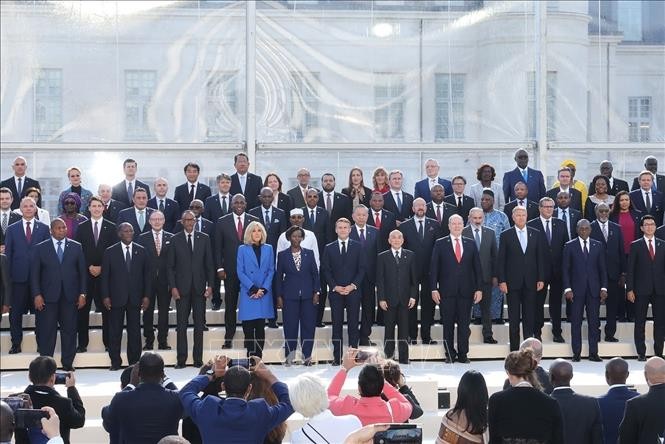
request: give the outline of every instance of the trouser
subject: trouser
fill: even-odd
[[[560,277],[553,277],[549,282],[545,282],[543,289],[537,292],[535,301],[534,324],[534,337],[540,337],[542,333],[542,329],[544,325],[544,305],[548,295],[548,286],[549,288],[549,309],[553,335],[561,335],[561,307],[563,287],[562,282]]]
[[[371,334],[371,330],[374,322],[376,307],[376,292],[375,283],[364,277],[360,286],[361,294],[361,309],[360,332],[360,342],[364,342],[368,341]]]
[[[459,295],[444,295],[441,299],[441,309],[443,317],[443,325],[444,347],[447,356],[454,357],[458,355],[465,356],[468,354],[469,346],[469,327],[471,308],[473,301],[472,296],[465,296]],[[457,352],[455,352],[454,345],[454,339],[455,323],[457,323]]]
[[[593,295],[588,287],[583,295],[574,293],[573,297],[571,315],[571,340],[572,350],[574,355],[580,355],[581,351],[581,332],[585,309],[586,313],[588,330],[589,354],[591,355],[598,354],[598,344],[600,337],[600,322],[599,318],[600,298],[599,294]]]
[[[169,307],[171,298],[165,276],[161,278],[153,279],[151,295],[150,293],[149,298],[150,302],[148,307],[143,313],[143,334],[147,344],[153,344],[155,339],[153,324],[154,324],[154,314],[155,306],[157,306],[158,318],[158,330],[157,339],[159,345],[165,345],[167,342],[169,326]]]
[[[322,272],[320,275],[320,287],[321,289],[319,297],[319,302],[317,316],[317,326],[323,322],[323,318],[326,306],[326,301],[328,297],[328,286]]]
[[[619,299],[625,297],[622,288],[620,288],[617,280],[608,280],[608,295],[605,302],[606,308],[606,322],[604,330],[606,337],[615,337],[618,313]]]
[[[109,331],[109,355],[112,366],[117,367],[122,366],[121,351],[121,345],[123,328],[123,324],[126,316],[127,340],[127,352],[128,364],[131,365],[139,361],[141,350],[140,321],[140,306],[133,306],[128,304],[126,305],[117,307],[112,305],[109,317],[110,322]]]
[[[191,293],[188,294],[181,294],[181,298],[176,301],[177,319],[177,363],[181,365],[185,364],[187,360],[189,350],[188,345],[187,330],[189,315],[192,313],[194,332],[193,337],[194,342],[192,352],[192,356],[195,363],[202,362],[203,348],[203,328],[205,321],[205,312],[206,298],[201,294],[196,295]]]
[[[220,292],[221,282],[221,278],[220,280],[216,273],[215,275],[214,284],[212,288],[213,288],[213,292],[211,300],[211,302],[213,305],[222,303],[221,290]]]
[[[399,360],[403,362],[407,361],[409,358],[408,330],[409,326],[409,310],[407,305],[401,302],[395,306],[389,305],[387,311],[379,310],[384,312],[384,351],[386,358],[390,359],[394,357],[395,343],[395,324],[397,324],[397,340]]]
[[[619,297],[617,303],[617,316],[620,321],[634,320],[635,315],[635,303],[628,301],[626,297],[625,285],[620,288],[620,292]],[[626,264],[628,260],[628,255],[626,255]]]
[[[238,297],[240,289],[240,283],[236,274],[230,274],[227,270],[227,277],[224,281],[225,291],[225,297],[226,301],[224,318],[225,322],[225,341],[231,341],[235,335],[237,323],[237,311]]]
[[[30,304],[30,287],[28,282],[20,283],[14,282],[12,286],[11,303],[11,307],[9,315],[11,340],[12,346],[20,346],[23,338],[23,316],[27,311]]]
[[[341,362],[342,343],[343,335],[344,312],[346,309],[348,338],[350,347],[357,348],[359,341],[359,314],[361,294],[356,290],[345,296],[335,292],[331,291],[329,295],[331,309],[332,327],[333,355],[335,361]]]
[[[256,356],[262,359],[262,353],[265,343],[265,319],[261,318],[262,319],[246,320],[242,320],[242,327],[244,335],[244,344],[247,351],[247,357]]]
[[[89,343],[89,332],[90,312],[93,300],[97,301],[101,299],[100,291],[101,289],[101,276],[94,277],[88,273],[87,280],[87,290],[85,306],[77,311],[77,325],[78,345],[81,347],[87,347]],[[108,330],[106,333],[106,337],[103,337],[104,345],[108,347]]]
[[[486,339],[492,338],[493,336],[491,313],[491,309],[492,287],[491,283],[484,283],[481,288],[482,292],[482,298],[478,305],[480,306],[481,317],[482,321],[482,330],[483,338]]]
[[[76,305],[74,301],[78,299],[78,295],[74,295],[74,300],[68,300],[61,294],[58,302],[47,302],[43,310],[36,311],[35,318],[36,328],[39,332],[39,339],[38,348],[41,356],[53,356],[55,349],[58,330],[58,325],[60,328],[61,352],[61,358],[62,366],[67,368],[72,366],[76,353],[77,311]]]
[[[282,311],[283,317],[283,324],[285,340],[285,355],[287,359],[297,349],[298,339],[298,330],[300,330],[300,344],[303,357],[307,359],[311,357],[314,343],[316,324],[316,319],[318,312],[318,306],[314,304],[311,298],[301,299],[290,299],[284,298]]]
[[[637,353],[642,356],[646,354],[645,335],[645,327],[649,303],[651,303],[654,322],[653,334],[654,342],[654,354],[658,356],[663,356],[663,346],[665,338],[665,295],[658,295],[653,293],[651,294],[636,294],[635,303],[634,340]]]
[[[534,309],[536,294],[535,288],[533,289],[527,288],[524,284],[519,288],[512,288],[509,284],[507,298],[508,304],[509,332],[510,350],[515,351],[519,349],[520,339],[520,320],[522,323],[522,334],[524,338],[532,337],[533,333],[534,317],[535,309]]]
[[[420,334],[422,341],[431,341],[431,326],[433,322],[435,310],[435,305],[432,299],[429,283],[429,274],[421,279],[419,291],[416,295],[416,302],[413,308],[409,309],[409,336],[411,340],[416,340],[418,336],[418,306],[420,303]]]

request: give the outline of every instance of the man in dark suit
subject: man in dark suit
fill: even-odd
[[[12,168],[14,172],[13,176],[0,182],[0,188],[7,188],[11,191],[13,199],[12,201],[11,208],[13,210],[19,207],[22,199],[26,194],[26,190],[33,187],[41,190],[39,182],[26,176],[27,162],[25,158],[20,155],[13,160]],[[41,199],[35,204],[41,208]]]
[[[212,194],[209,186],[203,183],[199,182],[200,167],[197,163],[189,162],[184,166],[184,172],[187,179],[187,182],[176,187],[174,194],[174,200],[179,203],[179,208],[183,210],[189,207],[190,203],[195,199],[198,199],[204,202]]]
[[[231,178],[227,173],[222,173],[217,176],[216,181],[218,188],[218,192],[205,200],[203,217],[213,222],[216,228],[217,221],[223,216],[227,215],[231,210],[231,201],[232,195],[230,194],[231,182]],[[215,282],[213,286],[213,295],[211,301],[212,309],[216,311],[221,309],[222,298],[220,293],[221,279],[215,274]],[[214,239],[211,239],[213,247],[213,254],[215,258],[216,256],[214,249],[215,245]]]
[[[538,217],[539,213],[538,203],[528,199],[528,190],[524,182],[518,182],[514,188],[516,199],[507,203],[504,207],[504,212],[508,217],[511,228],[514,224],[512,217],[512,212],[515,207],[522,207],[526,209],[527,213],[527,220],[531,220]]]
[[[376,305],[376,273],[378,249],[378,230],[374,227],[367,224],[368,216],[368,208],[361,204],[353,210],[353,225],[349,237],[359,243],[365,255],[365,274],[361,282],[360,288],[361,300],[361,307],[360,340],[359,345],[364,346],[377,345],[370,341],[371,329],[375,319]]]
[[[300,168],[297,173],[297,177],[298,185],[293,188],[288,190],[286,194],[292,198],[294,204],[294,208],[303,208],[306,204],[306,194],[307,190],[311,188],[309,184],[310,183],[311,175],[310,171],[306,168]]]
[[[582,196],[581,192],[572,186],[572,173],[571,169],[567,167],[564,167],[558,170],[558,176],[559,186],[551,189],[546,192],[546,196],[554,200],[555,200],[559,192],[565,191],[570,194],[570,207],[579,211],[582,212],[583,207]]]
[[[34,247],[42,241],[49,239],[49,227],[43,223],[35,219],[36,205],[31,198],[22,198],[20,206],[22,216],[21,220],[8,227],[5,239],[5,251],[10,267],[10,274],[12,282],[12,294],[10,303],[11,309],[9,316],[12,346],[8,354],[20,353],[23,335],[22,318],[31,306],[30,281],[30,266]]]
[[[151,278],[148,258],[143,247],[133,241],[134,233],[131,223],[123,222],[116,227],[120,241],[107,249],[104,253],[102,267],[102,294],[104,307],[110,311],[109,320],[109,355],[111,362],[110,370],[119,370],[122,364],[120,352],[124,321],[126,316],[127,336],[127,356],[129,365],[136,363],[139,359],[141,352],[140,312],[148,307],[149,301]]]
[[[618,356],[609,360],[605,367],[605,378],[607,383],[610,387],[607,393],[599,397],[597,397],[601,412],[603,434],[605,443],[616,443],[618,438],[618,433],[619,425],[623,417],[627,401],[639,395],[637,391],[628,387],[626,383],[629,373],[629,367],[627,362]]]
[[[645,170],[638,176],[640,188],[630,192],[630,198],[634,208],[644,214],[649,214],[653,216],[658,226],[662,224],[663,220],[663,193],[660,191],[652,189],[653,183],[653,176],[651,172]]]
[[[183,213],[182,220],[184,230],[173,236],[168,258],[168,278],[171,295],[176,302],[178,324],[177,357],[177,368],[185,368],[188,353],[187,334],[188,317],[193,313],[194,329],[194,345],[192,350],[194,366],[199,368],[202,364],[203,340],[203,326],[205,322],[205,299],[212,296],[211,284],[214,280],[214,265],[212,255],[212,250],[209,237],[205,233],[193,231],[196,218],[193,212],[188,210]]]
[[[461,236],[464,225],[463,218],[459,215],[452,215],[448,222],[450,235],[436,241],[432,254],[430,269],[430,287],[432,291],[432,298],[435,303],[441,305],[444,335],[444,347],[446,355],[446,362],[451,363],[456,360],[462,363],[469,363],[468,355],[469,347],[468,343],[470,330],[469,326],[471,307],[482,299],[482,272],[479,255],[474,240]],[[455,323],[457,323],[457,351],[454,347],[454,331]]]
[[[147,207],[160,211],[163,213],[165,220],[164,229],[169,232],[173,233],[176,225],[180,218],[182,210],[187,207],[185,207],[181,210],[179,203],[174,200],[167,197],[168,187],[168,183],[166,179],[160,177],[154,181],[155,196],[148,200]]]
[[[527,338],[533,335],[534,324],[535,302],[537,291],[544,289],[545,267],[545,248],[538,231],[526,225],[527,219],[527,210],[523,207],[514,207],[512,216],[515,226],[502,232],[500,236],[498,260],[498,277],[500,290],[507,295],[508,305],[510,345],[511,351],[517,350],[520,342],[519,329],[521,319],[523,337]]]
[[[541,198],[545,196],[546,190],[542,172],[528,167],[529,157],[528,153],[525,149],[520,149],[515,152],[514,159],[517,165],[515,169],[504,173],[503,182],[503,189],[506,203],[516,198],[515,192],[515,185],[519,182],[525,183],[529,191],[529,195],[532,200],[537,202]]]
[[[457,176],[453,177],[452,182],[453,194],[447,194],[444,201],[456,207],[457,213],[461,215],[465,225],[467,224],[469,211],[475,206],[475,202],[473,198],[465,194],[464,194],[466,183],[467,185],[466,179],[462,176]]]
[[[215,245],[214,250],[217,276],[224,281],[226,303],[225,310],[225,340],[222,349],[232,349],[232,342],[236,329],[236,314],[240,284],[237,272],[237,250],[243,242],[245,230],[249,223],[259,220],[245,212],[247,201],[242,194],[238,193],[232,197],[231,204],[232,212],[221,218],[216,223],[214,239]]]
[[[103,217],[108,220],[115,224],[116,223],[119,212],[127,207],[126,203],[112,199],[112,189],[110,185],[106,184],[100,184],[98,188],[98,194],[100,198],[101,198],[105,208],[104,207]],[[86,213],[86,217],[90,217],[89,210]]]
[[[36,311],[35,323],[40,354],[44,356],[53,356],[56,344],[58,325],[60,329],[62,366],[66,371],[73,371],[73,363],[76,353],[77,310],[86,305],[86,270],[83,250],[78,242],[66,238],[67,228],[63,220],[57,217],[51,223],[51,237],[36,245],[33,252],[30,276],[32,294]]]
[[[535,338],[531,337],[524,340],[520,345],[519,349],[522,351],[529,347],[533,353],[533,358],[536,362],[537,366],[534,371],[536,378],[540,384],[542,392],[548,395],[552,394],[553,388],[550,378],[549,372],[540,365],[543,355],[543,347],[542,342]],[[511,386],[510,381],[507,377],[504,382],[503,389],[505,390]]]
[[[445,192],[443,186],[438,183],[431,188],[431,201],[427,204],[426,217],[436,220],[440,226],[440,236],[443,237],[449,235],[448,220],[454,214],[459,214],[456,206],[445,201]]]
[[[433,248],[436,241],[440,236],[440,226],[436,220],[425,217],[426,204],[423,198],[418,198],[413,201],[413,208],[414,216],[400,225],[399,230],[403,233],[405,242],[404,247],[414,252],[416,257],[416,263],[417,277],[420,288],[419,294],[416,295],[416,304],[409,312],[409,335],[411,344],[417,344],[418,330],[417,306],[419,300],[421,305],[421,319],[420,334],[423,345],[438,343],[432,339],[430,330],[434,320],[435,306],[431,296],[429,272]]]
[[[134,159],[128,158],[123,163],[123,168],[125,176],[124,180],[114,186],[112,190],[112,199],[124,203],[127,208],[132,205],[134,193],[137,188],[143,188],[147,194],[147,199],[150,199],[150,190],[147,184],[136,179],[137,167],[137,163]]]
[[[665,331],[665,280],[665,241],[655,238],[656,223],[652,215],[644,215],[641,220],[641,229],[644,236],[632,242],[628,261],[626,277],[626,296],[629,301],[635,303],[634,339],[639,361],[645,361],[646,349],[645,342],[645,326],[649,303],[651,303],[654,321],[653,335],[655,355],[662,356]]]
[[[196,219],[194,227],[194,230],[202,232],[208,235],[212,245],[215,231],[215,224],[201,215],[204,214],[204,202],[198,199],[194,199],[190,204],[188,209],[194,213]],[[179,219],[174,228],[174,233],[177,233],[183,230],[183,224]]]
[[[87,272],[87,294],[85,306],[78,311],[78,345],[77,352],[81,353],[86,352],[89,341],[89,329],[90,309],[94,299],[96,310],[102,313],[103,344],[108,348],[109,322],[107,310],[103,309],[101,287],[101,279],[103,255],[106,249],[118,241],[115,224],[103,218],[104,204],[98,196],[93,196],[89,202],[90,218],[81,224],[77,230],[76,239],[81,245],[83,250]]]
[[[585,311],[588,325],[589,360],[598,362],[602,361],[598,354],[598,343],[600,339],[600,305],[607,297],[607,271],[604,247],[600,242],[590,238],[591,228],[589,220],[583,219],[578,222],[577,233],[579,237],[566,243],[563,252],[562,279],[565,298],[572,302],[571,321],[571,339],[574,362],[579,362],[581,350],[581,330]]]
[[[4,241],[7,229],[13,223],[21,219],[21,215],[13,212],[12,209],[13,198],[11,190],[5,186],[0,189],[0,224],[1,228],[0,237],[0,248],[4,245]]]
[[[534,330],[534,337],[541,339],[541,332],[544,325],[544,305],[549,291],[549,307],[552,326],[553,340],[560,343],[564,342],[561,332],[561,306],[563,289],[562,284],[561,266],[564,246],[569,239],[566,228],[563,222],[553,217],[554,201],[551,197],[545,197],[540,200],[539,205],[540,216],[529,221],[527,225],[539,231],[546,249],[545,260],[545,276],[544,287],[537,294]]]
[[[404,242],[403,235],[400,231],[395,229],[388,235],[391,248],[379,254],[377,260],[376,280],[377,294],[380,309],[384,312],[384,353],[387,358],[393,358],[395,347],[395,339],[394,328],[397,323],[398,334],[397,345],[398,343],[399,362],[403,364],[409,364],[409,355],[408,318],[409,310],[415,307],[418,284],[415,255],[412,251],[402,248]]]
[[[395,215],[397,222],[397,226],[407,219],[413,216],[413,210],[412,210],[414,198],[412,195],[402,190],[403,178],[403,173],[399,170],[392,170],[389,175],[389,182],[390,190],[384,194],[384,208]]]
[[[246,200],[246,206],[251,209],[259,205],[259,201],[258,196],[263,185],[261,177],[257,175],[248,172],[250,164],[248,157],[245,153],[239,153],[234,156],[234,165],[236,172],[231,177],[232,182],[231,184],[230,193],[234,196],[239,193],[245,196]]]
[[[663,438],[665,433],[665,417],[662,406],[665,405],[665,360],[661,357],[652,357],[646,362],[644,373],[650,389],[647,393],[633,398],[627,401],[625,412],[619,428],[619,443],[626,444],[658,443],[658,437]]]
[[[317,190],[313,188],[308,188],[305,193],[306,201],[306,206],[302,208],[304,220],[303,223],[303,228],[311,231],[315,235],[317,243],[319,257],[323,257],[323,252],[327,243],[330,222],[330,218],[326,209],[318,205],[319,201],[319,194]],[[325,310],[328,292],[326,280],[324,274],[320,273],[321,288],[320,292],[317,316],[317,327],[323,327],[323,317]]]
[[[657,174],[658,166],[658,159],[654,156],[650,155],[645,158],[644,163],[644,169],[652,173],[654,180],[652,187],[654,191],[665,192],[665,175]],[[634,178],[631,188],[631,190],[636,190],[640,189],[639,176]]]
[[[656,231],[655,236],[660,239],[665,240],[665,224],[662,224]]]
[[[361,300],[360,287],[365,274],[365,258],[360,243],[349,238],[351,227],[350,221],[344,217],[336,221],[336,228],[337,240],[327,244],[321,262],[321,268],[330,289],[330,302],[333,333],[332,332],[333,350],[333,365],[341,365],[343,324],[344,320],[344,313],[346,308],[347,327],[349,346],[357,349],[359,341],[359,312]]]
[[[428,204],[431,200],[430,191],[434,185],[439,184],[443,186],[447,196],[453,193],[453,189],[450,181],[439,177],[438,176],[440,168],[438,161],[430,158],[426,160],[425,164],[426,178],[416,183],[414,190],[414,198],[422,197]]]
[[[600,174],[608,178],[610,184],[610,188],[607,193],[615,197],[618,192],[623,191],[629,192],[629,187],[627,182],[621,179],[612,176],[613,170],[613,166],[612,162],[608,160],[605,160],[600,163],[599,170],[600,168]],[[593,180],[589,185],[589,195],[594,195],[596,191],[594,185]]]
[[[561,409],[563,419],[565,442],[574,443],[603,444],[601,411],[598,402],[595,398],[575,393],[570,387],[570,382],[573,377],[573,368],[570,363],[562,359],[557,359],[550,365],[550,375],[554,389],[551,395],[558,403]]]
[[[146,206],[150,196],[144,188],[138,188],[134,191],[133,206],[120,211],[117,220],[117,225],[126,222],[131,224],[132,226],[135,239],[137,239],[139,235],[150,230],[150,226],[148,220],[151,213],[155,210]]]
[[[608,293],[606,301],[606,310],[605,341],[610,342],[619,342],[615,337],[618,307],[619,299],[624,297],[626,264],[626,256],[624,253],[624,242],[622,232],[619,225],[609,220],[610,208],[604,203],[600,203],[595,207],[596,219],[591,225],[591,233],[590,237],[600,242],[604,246],[606,260],[608,279]]]
[[[391,232],[397,228],[395,215],[392,213],[384,209],[384,198],[382,193],[378,191],[373,191],[370,200],[370,209],[369,213],[368,224],[374,226],[379,232],[379,236],[378,245],[379,251],[384,251],[390,248],[388,239]]]
[[[581,212],[570,207],[570,193],[561,190],[556,197],[556,205],[553,216],[558,219],[562,220],[566,226],[569,238],[572,239],[576,237],[577,222],[582,218]]]
[[[482,298],[479,303],[480,305],[482,321],[483,343],[496,344],[497,342],[493,337],[490,307],[492,288],[498,286],[496,263],[496,259],[498,250],[495,232],[490,228],[483,226],[484,222],[484,213],[481,208],[473,207],[469,214],[469,224],[462,231],[463,236],[474,240],[479,253],[482,272]]]
[[[163,213],[158,210],[150,214],[149,223],[152,230],[138,236],[137,243],[144,247],[148,259],[150,270],[151,290],[149,296],[149,304],[143,313],[143,326],[145,341],[144,350],[153,350],[155,336],[153,327],[154,321],[154,311],[156,306],[158,311],[158,332],[157,337],[159,350],[168,350],[172,348],[167,343],[169,326],[169,306],[171,298],[168,286],[168,278],[167,274],[168,258],[173,234],[165,230],[165,218]]]
[[[352,211],[352,203],[348,196],[341,193],[335,192],[335,176],[330,173],[326,173],[321,177],[322,191],[318,193],[318,205],[326,210],[329,219],[328,230],[326,234],[326,244],[337,239],[335,223],[339,218],[351,219]]]

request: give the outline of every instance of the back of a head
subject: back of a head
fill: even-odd
[[[504,363],[504,367],[508,374],[525,379],[533,386],[540,389],[540,384],[535,376],[534,372],[537,367],[537,363],[532,349],[526,348],[527,349],[510,352],[506,358]]]
[[[32,361],[29,366],[29,378],[33,385],[47,385],[50,379],[55,373],[57,369],[56,361],[52,357],[46,356],[39,356]]]
[[[534,359],[539,363],[542,358],[543,350],[543,346],[541,341],[533,337],[531,337],[524,340],[520,345],[520,350],[525,350],[523,349],[529,348],[533,351]]]
[[[366,364],[362,368],[358,377],[358,384],[360,395],[363,397],[376,397],[381,395],[383,389],[384,381],[382,370],[377,365],[371,364]]]
[[[401,369],[399,365],[396,361],[390,359],[385,361],[384,360],[382,371],[383,369],[383,375],[386,382],[393,386],[397,385],[400,379],[401,375]]]
[[[605,374],[608,385],[621,384],[626,384],[627,379],[629,375],[629,367],[628,362],[623,359],[624,358],[616,357],[608,361],[605,368]]]
[[[14,414],[11,408],[8,404],[3,401],[0,401],[0,442],[11,442],[12,437],[14,429]]]
[[[130,383],[131,379],[131,375],[133,368],[134,364],[125,368],[122,372],[120,378],[121,389],[124,389]]]
[[[311,418],[321,413],[327,409],[329,404],[328,401],[326,388],[322,380],[318,376],[307,374],[300,375],[289,384],[289,397],[294,410],[307,418]]]
[[[250,372],[250,377],[251,389],[250,393],[248,397],[249,400],[253,399],[262,398],[270,405],[275,405],[279,402],[277,398],[268,382],[263,378],[258,377],[256,373]]]
[[[644,371],[645,373],[645,377],[649,386],[665,383],[665,360],[660,357],[655,356],[648,359],[645,365]]]
[[[488,420],[487,411],[488,401],[489,397],[485,379],[482,374],[475,370],[469,370],[463,374],[458,385],[457,398],[454,408],[447,413],[448,418],[451,418],[454,414],[464,412],[467,419],[467,426],[465,431],[474,434],[481,434],[486,430]]]
[[[178,435],[168,435],[159,440],[157,444],[190,444],[190,441]]]
[[[145,352],[141,357],[138,364],[139,368],[138,371],[140,380],[143,382],[160,383],[164,376],[164,362],[162,357],[158,353],[150,352]]]
[[[224,373],[224,387],[227,397],[233,397],[244,398],[251,382],[251,376],[249,370],[241,366],[232,366]]]
[[[573,368],[571,363],[563,359],[559,358],[554,361],[550,366],[549,372],[551,381],[554,387],[563,387],[570,386],[570,382],[573,377]]]

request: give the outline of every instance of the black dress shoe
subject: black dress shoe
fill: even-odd
[[[455,359],[453,357],[447,356],[446,356],[444,360],[444,361],[446,364],[450,364],[454,363]]]
[[[21,347],[17,345],[15,345],[11,347],[9,351],[9,354],[16,354],[21,353]]]
[[[109,352],[109,349],[106,345],[105,348],[105,352]]]
[[[277,323],[275,322],[277,321],[272,321],[267,324],[267,326],[270,328],[275,329],[279,328]]]
[[[63,371],[68,372],[74,372],[75,370],[76,369],[72,366],[70,365],[68,366],[64,366],[62,367]]]
[[[581,358],[580,359],[580,355],[573,355],[572,360],[574,362],[580,362]]]
[[[553,342],[560,343],[565,343],[565,342],[564,338],[560,335],[554,335],[553,340]]]
[[[597,362],[601,362],[603,361],[599,356],[598,354],[590,354],[588,358],[590,360],[588,361]]]
[[[325,324],[322,322],[318,322],[316,325],[316,327],[325,327]]]
[[[373,347],[377,345],[377,343],[373,342],[368,339],[366,340],[361,340],[359,343],[360,346],[371,346]]]
[[[149,350],[153,350],[153,344],[151,341],[149,344],[147,341],[143,348],[144,351]]]
[[[230,349],[232,348],[232,344],[231,341],[225,341],[223,345],[222,344],[222,349]]]
[[[186,368],[186,364],[184,363],[177,363],[174,367],[174,369],[182,369]]]
[[[117,371],[121,369],[122,368],[118,365],[113,365],[108,369],[111,371]]]
[[[492,337],[486,337],[488,338],[484,338],[483,342],[487,344],[496,344],[499,342]]]
[[[605,338],[605,342],[609,342],[614,343],[619,342],[619,340],[613,336],[610,336]]]
[[[411,339],[413,340],[410,340],[410,344],[413,345],[417,345],[418,343],[419,342],[415,339]]]
[[[482,319],[480,318],[474,318],[473,323],[475,325],[482,325]]]
[[[498,325],[502,325],[504,324],[504,320],[502,319],[496,319],[492,320],[492,323]]]
[[[313,365],[314,365],[312,358],[311,357],[306,359],[303,362],[303,366],[309,367]]]
[[[201,361],[194,361],[193,365],[195,368],[199,368],[203,366],[203,362]]]
[[[209,329],[207,325],[205,324],[204,323],[203,330],[204,331],[209,331]]]
[[[213,311],[217,311],[221,310],[221,303],[213,303],[212,305],[212,309]]]
[[[87,347],[83,346],[78,346],[76,350],[77,353],[83,353],[87,352]]]
[[[638,355],[638,356],[637,360],[641,362],[645,362],[646,360],[646,359],[645,355]]]
[[[159,350],[170,350],[173,348],[167,344],[160,344],[158,347]]]
[[[459,355],[457,359],[457,362],[465,364],[467,364],[471,362],[466,355]]]
[[[341,364],[342,363],[338,360],[333,360],[331,364],[333,366],[340,366]]]
[[[422,341],[423,345],[434,345],[438,344],[438,341],[430,339],[425,339],[423,340]]]

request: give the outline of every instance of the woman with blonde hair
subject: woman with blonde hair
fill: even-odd
[[[378,191],[383,194],[387,193],[390,189],[388,179],[388,172],[384,167],[380,166],[375,169],[373,173],[372,179],[373,183],[373,191]]]
[[[68,194],[73,193],[77,194],[79,197],[81,202],[79,211],[83,213],[87,212],[89,201],[93,194],[90,190],[83,188],[81,184],[82,180],[82,174],[80,168],[75,166],[73,166],[67,169],[67,176],[71,186],[61,192],[58,201],[59,205],[57,210],[61,213],[65,211],[65,209],[63,205],[64,199]]]

